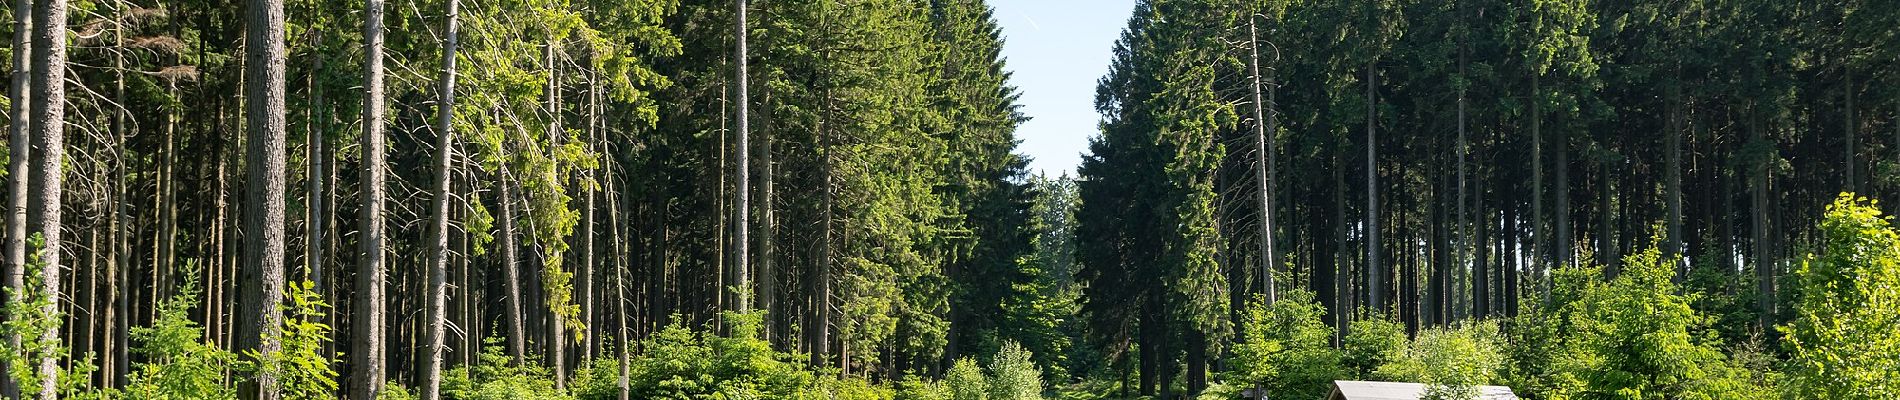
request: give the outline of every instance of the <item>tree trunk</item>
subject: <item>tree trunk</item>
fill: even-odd
[[[17,0],[13,2],[14,27],[11,83],[9,87],[10,107],[9,152],[9,210],[6,216],[5,256],[6,261],[4,274],[9,295],[5,303],[10,305],[20,301],[24,288],[24,271],[26,264],[26,249],[29,169],[32,136],[37,131],[30,128],[32,119],[31,96],[33,53],[33,0]],[[0,398],[18,398],[19,385],[13,381],[9,363],[0,363]],[[9,333],[7,339],[9,348],[19,348],[23,341],[18,333]]]
[[[1681,262],[1683,252],[1682,239],[1683,204],[1682,199],[1682,159],[1684,107],[1681,103],[1681,83],[1673,83],[1666,88],[1665,99],[1668,108],[1665,150],[1665,201],[1666,212],[1664,252],[1668,263],[1675,265],[1677,282],[1687,279],[1687,263]],[[1680,77],[1680,66],[1675,73]]]
[[[1532,183],[1530,188],[1532,215],[1530,231],[1531,247],[1529,253],[1529,260],[1536,286],[1540,292],[1547,289],[1546,273],[1544,259],[1547,249],[1545,242],[1543,196],[1544,198],[1541,121],[1541,73],[1533,72],[1531,79],[1530,112],[1531,160]]]
[[[1575,246],[1572,235],[1569,181],[1569,155],[1568,148],[1571,133],[1565,124],[1560,123],[1551,150],[1555,153],[1554,166],[1555,180],[1554,184],[1555,214],[1554,237],[1556,241],[1553,254],[1556,258],[1553,266],[1559,268],[1570,266],[1573,261],[1573,250]],[[1559,122],[1566,121],[1563,114],[1559,114]]]
[[[365,71],[364,131],[361,137],[363,162],[361,184],[360,249],[354,282],[351,318],[352,338],[351,361],[354,372],[350,379],[348,393],[360,399],[376,399],[382,389],[385,374],[384,335],[384,227],[383,216],[386,163],[384,128],[385,124],[383,51],[384,43],[383,10],[385,0],[366,0],[364,15]],[[425,368],[427,384],[439,383],[438,371]],[[433,338],[429,344],[432,351],[442,345]],[[431,227],[444,227],[446,221],[442,220]],[[430,249],[446,253],[446,242],[443,247]],[[431,258],[442,255],[431,251]],[[431,259],[431,274],[436,266]],[[436,319],[431,317],[430,324],[434,327]],[[446,230],[435,232],[442,237]],[[438,168],[438,173],[445,172],[445,168]],[[439,363],[430,363],[438,369]]]
[[[34,164],[31,173],[33,199],[29,205],[28,222],[33,232],[40,235],[44,244],[40,249],[41,280],[49,302],[41,311],[48,315],[55,315],[63,302],[60,291],[61,260],[64,250],[61,232],[61,211],[63,190],[64,118],[67,29],[67,0],[47,0],[35,4],[32,18],[37,27],[34,31],[34,65],[30,68],[35,77],[29,97],[32,106],[31,127],[34,131],[31,154]],[[59,360],[52,348],[43,348],[38,366],[41,380],[39,397],[45,400],[55,400]],[[41,341],[52,346],[59,340],[58,326],[51,326],[42,333]]]
[[[1752,181],[1749,188],[1751,196],[1751,217],[1753,261],[1758,281],[1759,328],[1766,332],[1773,328],[1776,319],[1775,264],[1769,229],[1770,198],[1769,187],[1771,180],[1771,161],[1775,157],[1772,151],[1764,154],[1755,154],[1751,164],[1753,170],[1749,175]],[[1763,143],[1771,140],[1766,138],[1759,110],[1750,110],[1748,128],[1750,142]],[[1752,103],[1750,109],[1761,106]],[[1775,149],[1772,145],[1765,148]]]
[[[306,152],[305,167],[306,203],[304,208],[305,228],[304,259],[306,267],[304,278],[312,283],[314,291],[321,295],[326,284],[323,280],[324,243],[323,210],[326,199],[324,182],[327,171],[324,160],[326,141],[321,121],[323,114],[321,110],[326,105],[320,85],[315,84],[313,72],[307,79],[310,105],[306,106]],[[324,59],[318,56],[314,62],[314,70],[324,70]]]
[[[499,189],[497,202],[502,210],[498,223],[501,234],[498,241],[502,257],[500,268],[504,271],[504,284],[506,292],[509,321],[509,353],[514,363],[521,364],[526,362],[527,339],[520,277],[519,248],[516,237],[516,227],[513,189],[513,184],[508,167],[504,164],[497,175],[497,185]]]
[[[831,111],[829,101],[824,101],[826,107],[821,110],[817,128],[821,143],[820,153],[823,184],[818,190],[822,191],[819,213],[821,229],[819,236],[820,243],[814,247],[816,267],[807,279],[811,292],[810,319],[808,328],[811,336],[809,345],[811,364],[816,368],[827,364],[830,339],[830,276],[833,262],[833,223],[835,171],[834,166],[832,136],[825,128],[825,115]],[[824,98],[829,98],[828,90]]]
[[[1467,160],[1468,156],[1466,83],[1468,58],[1468,47],[1464,24],[1464,6],[1467,2],[1459,1],[1459,11],[1458,71],[1457,104],[1456,173],[1457,187],[1455,217],[1455,258],[1450,267],[1462,270],[1469,268],[1482,270],[1483,266],[1468,263],[1470,253],[1477,245],[1466,230],[1473,225],[1466,210],[1468,189],[1467,180]],[[1442,306],[1449,304],[1442,300],[1452,298],[1444,291],[1451,288],[1447,281],[1436,296]],[[1474,306],[1474,315],[1479,318],[1484,318],[1488,310],[1483,301]],[[1480,279],[1473,279],[1474,286],[1483,287],[1486,283]],[[1451,273],[1441,273],[1441,280],[1450,279]],[[1473,278],[1482,278],[1484,274],[1478,274]],[[1442,317],[1450,314],[1441,312]],[[1441,271],[1447,267],[1441,266]]]
[[[544,299],[553,299],[552,292],[559,290],[567,290],[570,296],[573,288],[571,279],[567,287],[555,287],[549,284],[547,277],[562,273],[559,266],[547,263],[551,249],[544,248],[537,252],[541,261],[537,263],[542,269],[543,284],[541,287],[543,295],[539,297],[546,306],[547,335],[546,346],[548,354],[547,362],[554,376],[554,384],[557,389],[564,389],[567,376],[564,328],[565,319],[570,317],[564,310],[567,304],[554,304]],[[561,92],[561,70],[556,58],[556,50],[561,44],[551,40],[544,48],[547,66],[549,70],[546,90],[549,136],[549,140],[557,144],[564,142],[563,111]]]
[[[1332,180],[1333,184],[1333,210],[1332,227],[1334,235],[1333,242],[1333,253],[1337,287],[1333,313],[1336,325],[1334,342],[1337,343],[1348,334],[1354,308],[1355,294],[1354,271],[1349,243],[1349,232],[1347,225],[1349,211],[1345,193],[1348,186],[1344,173],[1350,140],[1343,135],[1335,138],[1335,149],[1333,156]]]
[[[1492,262],[1502,261],[1491,259],[1492,243],[1487,236],[1492,234],[1490,214],[1485,211],[1485,185],[1483,179],[1478,179],[1472,191],[1474,197],[1470,231],[1468,248],[1473,249],[1472,255],[1474,259],[1469,268],[1470,272],[1469,280],[1472,286],[1470,296],[1447,296],[1451,299],[1469,299],[1472,303],[1472,316],[1481,319],[1486,318],[1495,312],[1494,306],[1500,302],[1494,302],[1493,290],[1503,290],[1492,286]]]
[[[1856,119],[1855,100],[1857,90],[1855,86],[1854,75],[1852,67],[1844,67],[1843,73],[1845,81],[1844,98],[1844,129],[1842,133],[1844,152],[1842,161],[1845,174],[1843,189],[1840,191],[1851,193],[1857,190],[1855,165],[1856,141],[1856,134],[1859,126]]]
[[[279,351],[280,344],[274,333],[281,325],[282,313],[279,307],[284,295],[286,137],[285,124],[285,24],[282,0],[248,0],[247,7],[245,90],[247,139],[247,174],[244,224],[246,253],[240,281],[240,297],[237,349],[267,354]],[[273,400],[280,396],[277,377],[267,368],[256,372],[253,380],[240,380],[240,398]]]
[[[779,331],[780,325],[775,321],[784,321],[777,299],[778,285],[777,273],[774,267],[776,252],[777,230],[774,197],[774,176],[776,169],[774,162],[771,129],[768,124],[767,129],[761,130],[757,153],[760,169],[759,224],[761,225],[757,266],[758,272],[760,309],[766,313],[763,335],[767,340],[782,346],[787,340],[780,337]],[[769,91],[766,95],[765,103],[769,105]]]
[[[1262,286],[1262,292],[1268,305],[1277,300],[1277,287],[1274,274],[1277,256],[1274,250],[1272,189],[1272,179],[1270,163],[1271,140],[1269,130],[1273,122],[1266,114],[1262,100],[1262,76],[1260,71],[1257,29],[1255,18],[1249,17],[1248,24],[1250,36],[1250,67],[1252,78],[1253,109],[1255,120],[1255,150],[1257,158],[1255,172],[1257,174],[1259,215],[1261,219],[1258,233],[1260,270]]]
[[[449,226],[450,166],[452,162],[454,138],[453,123],[457,70],[456,55],[459,44],[459,0],[448,0],[443,43],[443,69],[439,79],[436,130],[437,131],[431,218],[432,237],[428,251],[428,285],[425,289],[428,305],[426,343],[429,356],[425,362],[421,395],[422,400],[440,400],[441,366],[445,343],[445,304],[448,254],[447,242]]]
[[[738,298],[736,310],[748,313],[752,307],[752,288],[749,278],[748,253],[750,213],[750,147],[748,75],[747,18],[747,0],[735,0],[734,9],[736,15],[735,32],[736,45],[734,58],[736,66],[734,74],[735,88],[736,156],[737,162],[735,174],[737,185],[734,189],[737,196],[736,204],[733,210],[735,219],[733,246],[736,294]]]
[[[1606,278],[1612,279],[1621,271],[1621,261],[1615,241],[1614,217],[1615,212],[1611,162],[1606,161],[1597,163],[1599,171],[1598,182],[1599,205],[1597,211],[1598,222],[1597,255],[1597,262],[1606,266]]]
[[[581,237],[579,245],[580,263],[576,277],[578,293],[577,299],[581,308],[581,323],[587,329],[593,329],[596,325],[595,315],[598,310],[595,291],[597,264],[596,222],[598,215],[596,207],[597,187],[601,178],[600,168],[585,170],[585,182],[581,185],[582,197],[582,212],[579,229]],[[588,69],[586,118],[587,130],[586,146],[591,153],[602,154],[600,143],[600,89],[596,71]],[[584,335],[581,345],[580,359],[592,359],[596,352],[596,334]]]
[[[1208,360],[1207,353],[1207,339],[1205,333],[1196,330],[1187,333],[1187,346],[1186,350],[1187,372],[1185,377],[1187,382],[1187,393],[1193,394],[1200,393],[1206,388],[1207,364]]]
[[[608,155],[606,165],[608,209],[609,225],[613,238],[609,241],[613,261],[617,302],[615,308],[618,330],[615,346],[618,351],[619,367],[617,384],[619,400],[630,400],[630,359],[631,331],[628,320],[629,310],[628,290],[626,284],[626,275],[632,273],[628,270],[626,248],[629,239],[620,213],[621,199],[616,181],[617,173],[617,158]],[[613,154],[611,140],[607,144],[609,154]]]
[[[122,243],[126,238],[122,226],[126,209],[125,192],[126,172],[125,161],[126,153],[125,142],[128,113],[124,108],[115,108],[110,128],[111,170],[107,174],[109,192],[106,211],[105,270],[101,287],[105,298],[101,303],[102,311],[100,320],[104,328],[98,335],[100,345],[99,366],[101,371],[98,388],[116,388],[122,374],[129,373],[122,365],[128,365],[129,347],[120,332],[128,328],[123,317],[126,309],[123,289],[127,284],[121,274],[122,269],[128,269],[129,265],[121,258],[126,254]],[[114,57],[114,98],[122,104],[125,100],[125,57],[122,52]],[[124,19],[128,5],[123,2],[116,2],[116,11],[119,19]],[[124,34],[120,32],[115,35],[115,46],[124,47]]]
[[[1367,113],[1366,128],[1366,193],[1365,228],[1366,242],[1367,306],[1372,307],[1379,312],[1389,311],[1382,299],[1385,275],[1380,266],[1380,233],[1379,222],[1377,152],[1377,141],[1376,128],[1377,124],[1376,61],[1369,61],[1366,66]]]

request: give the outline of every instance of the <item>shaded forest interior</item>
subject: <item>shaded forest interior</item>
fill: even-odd
[[[1025,116],[1002,51],[1005,35],[984,0],[93,0],[10,0],[8,157],[0,398],[375,399],[843,398],[894,399],[1321,398],[1335,378],[1419,381],[1454,399],[1477,385],[1509,385],[1527,398],[1900,398],[1900,237],[1878,210],[1900,202],[1900,8],[1881,1],[1677,0],[1138,0],[1094,96],[1101,120],[1074,175],[1032,173],[1016,145]]]

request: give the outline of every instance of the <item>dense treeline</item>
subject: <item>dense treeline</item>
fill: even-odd
[[[667,327],[718,327],[744,346],[767,343],[765,358],[807,353],[797,366],[853,379],[895,382],[909,376],[940,377],[961,358],[989,359],[1014,338],[1040,335],[1013,356],[1054,366],[1066,352],[1067,334],[1044,322],[1064,312],[1055,299],[1071,291],[1028,265],[1067,252],[1045,248],[1034,224],[1047,218],[1012,136],[1021,116],[1000,55],[1002,38],[986,4],[973,0],[731,1],[121,1],[77,2],[21,0],[13,13],[10,199],[19,218],[9,220],[9,305],[47,304],[37,311],[10,313],[14,367],[6,382],[43,398],[100,390],[129,397],[374,398],[391,382],[428,399],[475,397],[468,385],[519,374],[565,391],[606,360],[633,364],[671,338]]]
[[[1505,384],[1532,398],[1892,398],[1900,392],[1900,236],[1866,197],[1900,202],[1900,10],[1872,1],[1360,1],[1140,0],[1095,96],[1103,120],[1075,178],[1030,175],[1013,136],[1022,121],[990,7],[978,0],[402,0],[192,0],[167,2],[20,0],[10,3],[5,304],[0,397],[184,399],[602,399],[615,398],[944,399],[1320,397],[1334,378],[1427,382],[1436,397],[1468,397],[1474,385]]]
[[[1350,348],[1363,323],[1398,322],[1408,332],[1563,308],[1566,270],[1602,265],[1599,279],[1618,279],[1646,249],[1657,248],[1668,280],[1684,285],[1713,323],[1689,322],[1691,334],[1714,333],[1730,344],[1758,338],[1778,350],[1793,294],[1784,289],[1802,260],[1828,233],[1818,218],[1839,192],[1858,192],[1900,202],[1900,50],[1895,39],[1900,14],[1881,2],[1683,1],[1272,1],[1154,0],[1138,2],[1096,96],[1103,127],[1082,164],[1077,233],[1090,339],[1143,394],[1196,393],[1208,386],[1210,359],[1247,340],[1247,301],[1259,295],[1270,305],[1290,290],[1311,293],[1334,345]]]

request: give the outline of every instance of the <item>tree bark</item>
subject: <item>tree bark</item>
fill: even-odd
[[[735,308],[741,312],[749,312],[752,307],[752,290],[749,273],[750,175],[750,136],[749,121],[748,62],[749,53],[747,46],[748,27],[747,20],[747,0],[734,0],[734,10],[736,15],[735,32],[735,94],[734,98],[736,130],[736,186],[734,190],[737,196],[734,214],[733,264],[735,269],[735,283],[738,300]]]
[[[1759,328],[1766,332],[1773,328],[1777,309],[1775,287],[1776,272],[1773,248],[1770,237],[1770,201],[1769,186],[1771,182],[1771,161],[1775,158],[1772,145],[1766,147],[1771,152],[1762,154],[1754,154],[1749,175],[1752,181],[1749,187],[1751,198],[1750,207],[1753,259],[1758,282]],[[1748,134],[1751,142],[1762,143],[1771,141],[1765,135],[1759,109],[1749,114]],[[1750,109],[1759,108],[1760,104],[1752,104]]]
[[[306,106],[306,124],[305,195],[306,203],[304,208],[305,228],[304,259],[306,268],[304,278],[312,282],[313,290],[321,296],[326,283],[323,279],[324,245],[324,205],[326,201],[324,181],[328,175],[324,160],[326,141],[322,121],[325,104],[322,87],[314,82],[315,74],[307,76],[310,105]],[[324,70],[324,59],[319,55],[314,62],[314,70]]]
[[[29,170],[32,136],[36,131],[30,128],[32,119],[31,96],[33,53],[33,0],[15,0],[13,4],[14,26],[11,82],[9,88],[10,105],[9,150],[9,208],[6,218],[7,233],[5,239],[5,285],[10,292],[5,304],[19,302],[24,289],[24,277],[26,262],[26,249]],[[8,365],[0,365],[0,397],[18,398],[19,386],[12,380]],[[10,333],[7,338],[9,348],[20,348],[22,341],[18,333]]]
[[[1676,68],[1677,81],[1666,88],[1665,99],[1668,108],[1665,158],[1665,188],[1666,226],[1664,250],[1667,262],[1675,266],[1677,282],[1687,279],[1687,263],[1681,262],[1683,252],[1682,239],[1683,204],[1682,199],[1682,169],[1683,121],[1685,108],[1681,102],[1680,66]]]
[[[286,171],[285,90],[285,24],[282,0],[248,0],[247,7],[245,90],[247,139],[245,234],[245,259],[241,281],[237,349],[267,354],[278,352],[281,347],[276,333],[281,327],[282,311],[278,308],[284,294],[285,273],[284,257]],[[254,379],[240,381],[240,398],[274,400],[280,397],[277,377],[268,368],[256,371]]]
[[[445,19],[445,35],[443,41],[443,68],[439,79],[436,130],[435,158],[432,206],[432,236],[428,251],[428,285],[425,289],[428,303],[426,342],[428,354],[425,364],[421,396],[422,400],[440,400],[441,372],[445,342],[445,310],[448,251],[450,167],[453,156],[454,133],[453,128],[457,67],[456,59],[459,42],[459,0],[447,0]]]
[[[364,13],[365,71],[364,131],[361,138],[363,164],[361,188],[360,244],[351,313],[352,341],[351,361],[354,372],[349,382],[349,393],[360,399],[376,399],[382,389],[385,374],[384,321],[385,260],[383,211],[385,199],[384,188],[386,172],[384,84],[384,35],[383,18],[384,0],[366,0]],[[425,375],[439,374],[439,363],[433,363],[438,370],[425,370]],[[434,376],[428,383],[439,383],[439,376]],[[441,345],[431,340],[431,350]],[[443,248],[431,248],[446,253],[446,242]],[[431,227],[439,227],[447,225],[443,223]]]
[[[553,383],[557,389],[564,389],[567,376],[566,359],[565,320],[569,317],[564,310],[567,304],[556,304],[543,300],[546,307],[547,337],[546,346],[548,354],[548,364],[555,378]],[[544,48],[548,71],[546,93],[546,111],[548,115],[549,140],[557,144],[565,142],[562,107],[560,66],[556,57],[557,49],[561,44],[555,41],[549,41]],[[542,269],[542,299],[552,299],[551,293],[558,290],[566,290],[572,295],[573,283],[571,279],[566,287],[556,287],[549,285],[547,277],[561,273],[559,266],[547,264],[549,248],[535,253],[541,256],[538,264]]]
[[[513,184],[509,169],[504,163],[497,175],[498,198],[501,214],[498,224],[501,234],[498,241],[502,257],[500,268],[504,271],[504,285],[506,289],[509,337],[509,353],[514,363],[519,364],[526,362],[527,339],[520,277],[519,246],[516,236],[516,227],[514,203]]]
[[[1366,207],[1365,227],[1366,243],[1367,305],[1380,312],[1389,311],[1382,300],[1385,276],[1380,266],[1380,238],[1378,196],[1377,144],[1376,128],[1377,124],[1376,61],[1369,61],[1366,66],[1366,90],[1367,114],[1366,119]]]
[[[42,285],[49,303],[40,310],[46,315],[56,315],[63,301],[60,276],[64,246],[61,229],[63,182],[65,77],[67,45],[67,2],[63,0],[48,0],[34,4],[32,19],[37,26],[33,31],[35,53],[31,70],[35,77],[31,85],[33,93],[28,95],[32,108],[30,124],[33,131],[31,156],[34,164],[30,173],[32,199],[29,205],[27,224],[43,239],[43,246],[39,249]],[[60,362],[53,348],[41,348],[41,358],[38,363],[41,392],[37,395],[44,400],[55,400]],[[58,346],[59,326],[51,326],[42,333],[40,341],[48,346]]]
[[[1546,273],[1544,260],[1546,249],[1545,242],[1543,196],[1544,198],[1541,121],[1541,72],[1533,72],[1531,79],[1530,111],[1531,161],[1532,182],[1530,186],[1532,215],[1530,231],[1531,245],[1529,261],[1536,287],[1541,291],[1547,288]]]
[[[125,192],[126,172],[125,160],[126,154],[125,142],[128,113],[124,107],[116,107],[114,111],[110,129],[111,169],[108,173],[108,203],[104,262],[106,266],[101,290],[105,293],[100,321],[105,328],[98,335],[101,351],[98,365],[101,371],[98,388],[116,388],[122,374],[128,373],[128,346],[120,331],[129,329],[124,318],[127,309],[123,288],[128,284],[122,275],[122,269],[130,269],[124,258],[126,252],[121,244],[126,236],[122,227],[127,205]],[[114,99],[125,104],[125,57],[122,52],[114,57]],[[117,17],[123,20],[129,5],[124,2],[115,2]],[[115,45],[123,48],[125,39],[122,31],[115,34]]]
[[[580,261],[576,278],[582,326],[589,330],[596,327],[595,315],[597,311],[595,286],[598,282],[595,278],[597,261],[596,224],[597,216],[596,200],[600,178],[599,169],[584,170],[585,182],[581,185],[582,197],[581,219],[579,228],[581,237],[579,245]],[[590,68],[587,72],[587,103],[585,112],[587,128],[586,146],[592,153],[601,154],[600,103],[598,73]],[[581,345],[580,358],[591,360],[596,353],[596,334],[584,335]]]
[[[1568,147],[1571,133],[1565,122],[1564,114],[1559,113],[1558,131],[1554,133],[1555,140],[1551,144],[1551,151],[1555,153],[1554,168],[1553,198],[1555,202],[1553,236],[1556,240],[1554,250],[1555,261],[1552,265],[1558,268],[1568,267],[1572,263],[1575,245],[1570,221],[1571,215],[1571,203],[1569,185],[1569,156]]]
[[[1483,266],[1468,263],[1470,252],[1476,245],[1466,230],[1473,225],[1467,217],[1472,215],[1467,213],[1467,160],[1469,151],[1467,145],[1467,99],[1466,95],[1468,54],[1468,42],[1464,11],[1465,1],[1459,1],[1459,28],[1457,69],[1457,131],[1456,156],[1457,203],[1454,217],[1456,233],[1454,262],[1449,266],[1439,266],[1441,270],[1451,267],[1463,270],[1467,268],[1482,270]],[[1441,308],[1449,303],[1442,300],[1452,298],[1445,292],[1451,286],[1447,283],[1435,285],[1441,288],[1435,297],[1439,302]],[[1474,315],[1483,319],[1489,311],[1483,301],[1474,306]],[[1439,280],[1450,279],[1451,273],[1439,273]],[[1474,278],[1474,286],[1482,287],[1487,283]],[[1441,311],[1440,316],[1450,315]],[[1483,277],[1483,273],[1476,276]]]
[[[1842,162],[1844,166],[1845,176],[1842,192],[1855,192],[1857,188],[1855,165],[1856,141],[1856,135],[1859,125],[1856,117],[1855,100],[1857,91],[1855,85],[1854,74],[1851,67],[1844,67],[1843,71],[1845,83],[1844,96],[1844,125],[1842,135],[1844,150]]]
[[[1268,305],[1277,300],[1277,287],[1274,274],[1277,258],[1274,248],[1274,230],[1272,195],[1271,191],[1273,178],[1270,165],[1271,139],[1269,131],[1274,121],[1266,113],[1262,100],[1262,76],[1260,70],[1257,24],[1254,17],[1249,17],[1248,22],[1250,37],[1250,67],[1252,78],[1253,109],[1255,120],[1255,150],[1257,158],[1255,171],[1258,185],[1257,196],[1259,211],[1261,220],[1258,233],[1260,270],[1263,296]]]

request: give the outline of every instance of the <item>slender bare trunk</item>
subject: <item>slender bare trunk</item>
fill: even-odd
[[[1842,135],[1844,146],[1843,160],[1845,175],[1845,182],[1842,192],[1855,192],[1857,187],[1855,166],[1856,138],[1859,125],[1856,119],[1855,99],[1857,90],[1855,86],[1854,76],[1852,68],[1844,67],[1845,91],[1845,107],[1844,128]]]
[[[554,304],[543,300],[547,309],[545,314],[547,340],[545,344],[550,368],[554,375],[554,384],[557,389],[565,389],[567,367],[565,354],[566,344],[564,328],[565,319],[569,317],[563,310],[568,304]],[[560,66],[556,57],[559,42],[549,41],[544,47],[545,64],[548,70],[545,92],[549,140],[558,145],[565,140],[563,122]],[[568,290],[571,296],[573,287],[553,287],[545,277],[560,273],[559,266],[547,264],[550,249],[544,249],[535,253],[540,256],[539,266],[543,269],[543,283],[541,290],[544,299],[554,298],[548,295],[557,290]]]
[[[352,365],[354,370],[349,383],[349,393],[360,399],[376,399],[382,389],[385,374],[384,321],[385,260],[383,211],[385,198],[384,187],[386,167],[385,141],[383,0],[366,0],[364,13],[365,69],[364,131],[361,140],[363,162],[361,183],[360,246],[352,300]]]
[[[811,336],[809,345],[811,364],[815,366],[822,366],[827,364],[830,339],[830,277],[832,266],[832,250],[833,228],[832,214],[834,198],[833,192],[834,174],[831,137],[828,132],[824,132],[821,119],[820,123],[822,170],[823,182],[820,188],[822,192],[819,212],[820,226],[819,243],[814,248],[817,260],[816,267],[807,279],[811,292],[810,319],[808,328]]]
[[[750,147],[748,75],[747,18],[747,0],[735,0],[734,7],[736,15],[735,32],[736,43],[734,56],[736,67],[734,74],[735,86],[736,157],[737,163],[735,174],[737,185],[735,189],[737,203],[734,209],[735,218],[734,249],[735,282],[738,298],[736,309],[741,312],[749,312],[752,307],[752,289],[749,274],[749,255],[750,191]]]
[[[1530,229],[1532,243],[1529,253],[1532,272],[1536,281],[1534,284],[1542,293],[1547,294],[1547,273],[1544,260],[1546,249],[1545,242],[1543,197],[1544,197],[1543,177],[1541,121],[1541,90],[1540,83],[1541,73],[1533,72],[1531,79],[1531,92],[1530,105],[1531,167],[1532,183],[1529,189],[1531,193],[1532,223]]]
[[[584,171],[584,181],[580,186],[582,193],[582,213],[580,223],[579,264],[576,278],[582,325],[589,329],[596,327],[595,315],[598,310],[595,297],[595,286],[598,282],[595,278],[597,261],[596,226],[597,215],[596,200],[599,191],[595,189],[601,178],[596,169]],[[600,154],[600,105],[599,84],[596,71],[588,70],[586,115],[587,135],[585,144],[589,150]],[[580,356],[583,359],[592,359],[596,352],[596,334],[584,335]]]
[[[1751,161],[1750,182],[1749,189],[1751,198],[1750,207],[1753,259],[1758,281],[1759,328],[1766,332],[1773,328],[1777,309],[1775,288],[1776,268],[1773,248],[1770,237],[1770,205],[1771,161],[1776,155],[1770,153],[1757,155],[1757,159]],[[1759,143],[1773,143],[1766,136],[1759,110],[1750,110],[1748,128],[1749,141]],[[1757,103],[1749,108],[1761,107]]]
[[[1255,119],[1255,150],[1257,159],[1255,170],[1258,185],[1257,196],[1259,211],[1261,220],[1258,234],[1260,271],[1262,286],[1262,293],[1269,304],[1277,300],[1277,286],[1274,275],[1276,266],[1277,255],[1274,249],[1272,187],[1273,177],[1270,172],[1271,139],[1269,130],[1274,128],[1266,112],[1262,97],[1262,75],[1260,71],[1258,36],[1256,18],[1250,17],[1248,23],[1250,38],[1250,54],[1249,65],[1252,77],[1253,110]]]
[[[32,80],[33,47],[32,22],[33,2],[29,0],[17,0],[13,2],[14,27],[11,83],[9,87],[11,125],[9,131],[9,211],[6,216],[5,255],[6,259],[5,272],[6,287],[12,294],[6,300],[6,305],[20,301],[24,288],[24,277],[27,227],[26,222],[28,203],[29,160],[31,155],[31,135],[36,132],[30,128],[32,118],[30,87]],[[0,365],[0,397],[17,398],[19,386],[12,380],[8,365]],[[21,336],[14,332],[6,338],[9,348],[19,348],[22,343]]]
[[[449,226],[450,166],[452,162],[454,138],[453,123],[456,83],[456,59],[459,42],[459,0],[448,0],[447,5],[442,55],[443,68],[439,80],[436,128],[437,133],[432,203],[431,240],[428,252],[428,285],[425,289],[427,315],[425,338],[428,355],[425,361],[421,400],[440,400],[441,369],[446,345],[446,313],[448,246]]]
[[[1454,259],[1450,266],[1440,265],[1438,269],[1454,268],[1461,271],[1472,265],[1467,262],[1474,245],[1468,227],[1472,226],[1467,211],[1468,177],[1467,168],[1468,149],[1467,128],[1467,100],[1465,83],[1467,79],[1468,49],[1464,10],[1465,1],[1459,1],[1458,64],[1457,98],[1456,189]],[[1441,318],[1451,315],[1443,310],[1448,304],[1450,284],[1442,281],[1449,279],[1452,274],[1447,271],[1436,274],[1434,286],[1440,288],[1433,297],[1438,308],[1437,313]],[[1483,319],[1489,312],[1488,302],[1475,302],[1474,315]],[[1485,286],[1488,282],[1474,281],[1474,286]]]
[[[513,186],[508,167],[504,164],[497,175],[498,201],[501,211],[499,226],[501,233],[498,245],[501,249],[502,261],[500,266],[504,274],[509,322],[509,353],[516,364],[526,362],[526,331],[521,286],[520,282],[519,247],[517,242]]]
[[[1664,250],[1668,263],[1675,266],[1677,281],[1687,278],[1687,263],[1680,263],[1683,250],[1682,241],[1682,159],[1684,106],[1681,102],[1681,83],[1673,83],[1665,89],[1665,98],[1668,115],[1666,116],[1665,185],[1666,228]],[[1678,66],[1677,74],[1679,82],[1680,70]]]
[[[1381,233],[1379,226],[1377,151],[1377,142],[1376,127],[1377,123],[1376,60],[1366,64],[1366,99],[1367,103],[1366,128],[1366,207],[1365,228],[1366,242],[1367,302],[1367,306],[1381,312],[1388,311],[1382,300],[1385,274],[1380,267],[1380,249],[1379,238]]]

